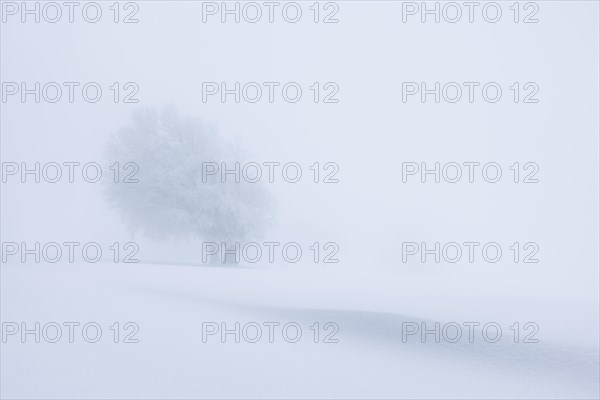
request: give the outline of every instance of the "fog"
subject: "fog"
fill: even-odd
[[[118,23],[110,3],[100,2],[101,19],[87,23],[78,7],[70,24],[66,7],[57,23],[21,19],[22,3],[2,2],[0,78],[2,82],[1,129],[2,322],[33,323],[102,321],[105,332],[114,321],[139,323],[139,343],[125,348],[108,340],[95,347],[84,343],[23,343],[18,334],[2,338],[2,397],[13,398],[292,398],[302,397],[419,398],[561,397],[598,398],[599,392],[599,67],[599,3],[546,1],[518,3],[519,15],[504,1],[498,23],[487,22],[478,7],[468,21],[468,8],[460,3],[462,18],[454,24],[446,2],[426,4],[447,11],[437,23],[420,9],[425,3],[382,1],[300,2],[301,17],[277,5],[269,22],[268,6],[258,3],[263,15],[257,23],[247,3],[142,1],[119,4]],[[201,340],[205,322],[305,322],[304,331],[314,322],[339,324],[338,344],[288,343],[235,344]],[[403,343],[403,322],[496,321],[507,333],[515,322],[539,325],[538,344],[506,342],[503,347],[484,342],[439,343]],[[104,251],[101,262],[33,260],[7,244],[97,242]],[[219,256],[205,258],[206,243],[280,243],[273,263],[264,255],[258,262],[218,262]],[[261,182],[219,184],[220,170],[211,176],[214,193],[200,181],[205,163],[262,165]],[[160,113],[172,109],[183,129],[163,127],[153,136],[128,136],[140,112]],[[56,184],[21,173],[24,166],[60,164],[64,175]],[[171,145],[171,138],[197,134],[184,121],[207,125],[218,139],[200,135],[195,147]],[[113,183],[115,161],[123,180],[125,163],[136,163],[138,183]],[[103,176],[96,184],[82,180],[81,167],[88,162],[101,164]],[[278,249],[293,241],[303,250],[298,262],[288,262]],[[288,162],[301,167],[302,176],[296,184],[280,172]],[[495,244],[502,249],[502,256],[490,263],[481,250],[487,242]],[[103,92],[97,103],[85,100],[81,88],[92,83]],[[134,242],[136,263],[122,262],[131,249],[123,245]],[[66,163],[77,163],[73,182],[68,182]],[[240,22],[220,9],[240,8]],[[265,163],[277,163],[271,183]],[[50,103],[57,85],[63,92],[59,101]],[[40,81],[39,93],[22,94]],[[473,262],[466,243],[476,242]],[[290,370],[276,366],[295,359]],[[108,249],[118,241],[119,255]],[[453,261],[457,245],[463,256]]]

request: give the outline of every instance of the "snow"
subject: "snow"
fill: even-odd
[[[340,267],[207,267],[187,265],[109,264],[59,266],[8,264],[2,265],[2,321],[26,322],[30,330],[36,320],[43,325],[49,322],[97,322],[104,331],[98,343],[87,343],[76,330],[73,343],[68,342],[65,329],[58,343],[35,342],[30,334],[22,344],[18,335],[8,336],[2,347],[1,394],[3,398],[301,398],[599,398],[599,368],[597,322],[589,319],[598,303],[593,299],[553,296],[556,306],[539,296],[507,302],[491,291],[487,296],[445,276],[435,278],[381,270],[374,274],[359,270],[340,271]],[[436,322],[496,322],[504,329],[501,341],[487,344],[477,328],[474,343],[463,338],[456,343],[428,340],[424,343],[415,335],[402,342],[402,322],[427,323],[430,328]],[[304,334],[297,343],[287,343],[277,328],[272,343],[268,342],[266,327],[257,343],[246,342],[243,336],[237,344],[231,334],[223,344],[217,334],[202,341],[202,322],[225,322],[228,329],[253,322],[263,326],[264,322],[297,323]],[[509,325],[534,321],[540,326],[539,343],[514,343]],[[133,322],[139,325],[138,343],[113,343],[111,324]],[[339,325],[338,343],[323,343],[323,325],[330,321]],[[310,328],[317,321],[321,327],[319,343],[315,343]]]

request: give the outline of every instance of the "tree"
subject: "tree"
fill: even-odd
[[[139,231],[150,237],[183,236],[193,236],[202,240],[233,245],[250,237],[255,238],[261,235],[268,224],[273,206],[272,199],[262,182],[251,183],[241,179],[239,183],[231,176],[227,176],[224,183],[220,172],[212,175],[203,174],[203,166],[207,172],[209,164],[221,166],[224,161],[228,166],[240,161],[241,151],[220,138],[212,127],[202,122],[188,118],[180,118],[174,109],[168,108],[160,112],[150,109],[139,110],[132,115],[132,124],[122,129],[109,141],[105,155],[110,161],[133,162],[127,166],[131,171],[138,169],[133,179],[138,183],[109,184],[106,188],[107,199],[120,213],[128,227],[134,233]]]

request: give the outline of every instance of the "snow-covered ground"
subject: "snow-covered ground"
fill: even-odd
[[[460,279],[456,269],[436,277],[381,270],[375,274],[357,270],[340,271],[340,267],[316,268],[201,267],[188,265],[110,264],[61,266],[6,264],[1,269],[2,322],[26,322],[28,329],[54,322],[63,325],[61,339],[56,343],[47,342],[56,335],[50,326],[37,344],[33,334],[26,335],[24,344],[18,334],[6,336],[2,345],[1,398],[174,398],[599,398],[598,319],[598,299],[555,294],[550,300],[539,293],[526,298],[502,295],[503,281],[489,276],[490,284],[472,285],[473,280]],[[480,322],[470,344],[466,327],[457,343],[428,335],[424,344],[418,334],[402,338],[408,322],[432,328],[437,320],[442,324]],[[236,344],[234,334],[227,335],[223,344],[219,334],[202,337],[203,322],[226,323],[226,328],[234,329],[236,321],[247,327]],[[502,339],[496,343],[487,343],[480,332],[483,324],[495,322],[503,329]],[[87,343],[80,332],[83,325],[95,321],[103,330],[98,343]],[[280,328],[287,323],[297,323],[303,333],[296,343],[287,343]],[[523,343],[524,337],[533,330],[522,330],[526,322],[535,322],[540,330],[533,336],[539,343]],[[126,322],[135,322],[140,330],[128,339],[138,339],[139,343],[122,343],[134,326],[125,327]],[[65,322],[78,322],[71,344]],[[262,325],[262,337],[252,344],[256,331],[247,323]],[[509,326],[520,322],[519,343],[514,343],[513,331]],[[118,343],[114,343],[114,323],[120,322]],[[340,329],[329,337],[338,343],[325,343],[327,335],[334,332],[334,323]],[[273,343],[269,341],[268,323],[273,322]],[[286,338],[295,339],[295,328],[289,329]],[[319,336],[315,344],[315,322],[319,322]],[[87,337],[93,339],[96,333],[91,327]]]

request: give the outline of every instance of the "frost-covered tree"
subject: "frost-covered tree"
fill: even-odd
[[[228,176],[224,183],[220,173],[203,175],[203,165],[207,172],[211,163],[232,165],[242,160],[239,149],[223,141],[217,134],[215,129],[201,121],[180,117],[172,107],[159,112],[151,109],[139,110],[133,114],[131,124],[112,137],[107,147],[106,156],[110,161],[134,162],[125,169],[121,166],[123,176],[135,172],[128,180],[137,180],[137,183],[110,184],[106,188],[109,202],[119,211],[131,232],[140,232],[150,237],[187,236],[197,237],[203,241],[231,244],[260,236],[268,223],[272,212],[273,202],[264,184],[244,181],[236,182],[233,176]]]

